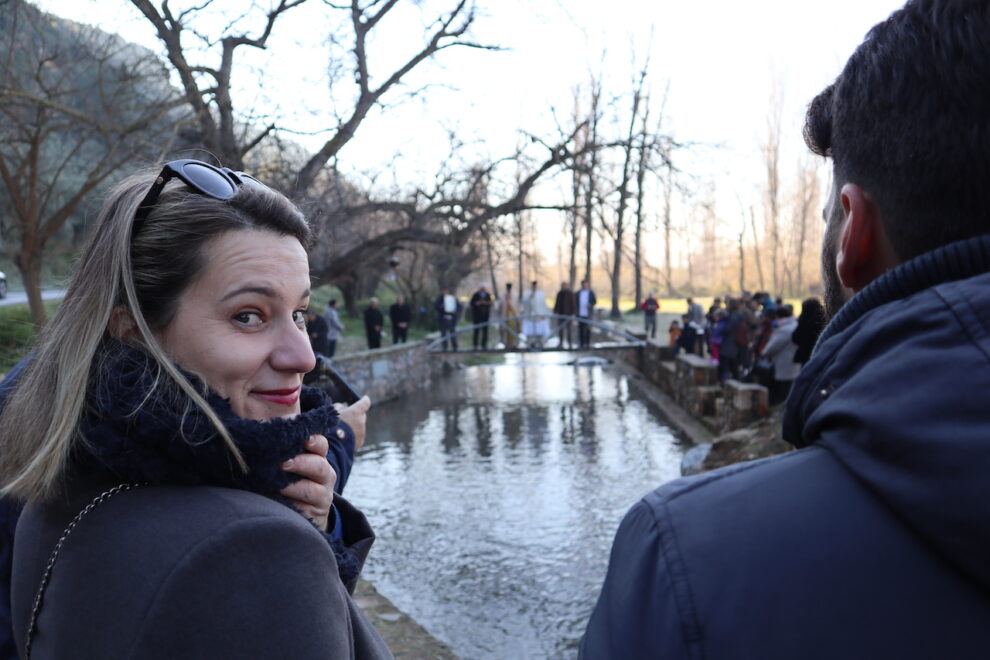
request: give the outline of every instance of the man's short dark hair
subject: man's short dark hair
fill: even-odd
[[[806,144],[817,154],[833,158],[837,186],[849,181],[860,185],[879,205],[890,241],[899,259],[906,260],[945,244],[990,232],[990,13],[990,0],[911,0],[883,22],[873,27],[834,83],[819,94],[809,105],[804,131]]]

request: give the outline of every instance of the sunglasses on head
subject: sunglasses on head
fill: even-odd
[[[267,186],[252,176],[240,171],[234,171],[229,168],[219,168],[196,159],[181,159],[166,163],[137,209],[135,216],[135,225],[132,233],[136,234],[139,227],[154,206],[165,185],[173,178],[177,178],[185,183],[190,189],[199,194],[216,199],[223,200],[232,199],[242,185],[268,190]]]

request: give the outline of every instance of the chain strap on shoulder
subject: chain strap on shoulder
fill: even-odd
[[[41,582],[34,601],[29,621],[27,634],[25,642],[25,660],[29,660],[31,656],[31,649],[32,639],[36,629],[37,617],[40,611],[44,594],[51,577],[53,567],[65,542],[71,533],[81,520],[88,513],[115,495],[147,484],[122,483],[98,495],[77,514],[64,530],[57,542],[50,556],[42,576]]]

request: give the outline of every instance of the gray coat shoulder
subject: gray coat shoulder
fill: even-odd
[[[81,521],[63,547],[45,596],[33,645],[33,657],[120,658],[312,657],[367,658],[391,657],[386,646],[349,597],[338,576],[334,556],[321,534],[299,515],[279,503],[248,492],[220,488],[148,487],[121,494],[96,508]],[[27,508],[16,533],[13,596],[15,635],[22,651],[29,612],[46,559],[66,524],[93,493],[49,505]]]

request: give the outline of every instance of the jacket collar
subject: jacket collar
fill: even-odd
[[[822,332],[809,361],[795,381],[787,403],[783,423],[783,436],[786,441],[798,447],[810,445],[815,437],[803,437],[804,422],[819,404],[831,395],[831,390],[824,382],[825,372],[845,342],[834,340],[868,313],[882,306],[908,297],[942,283],[967,279],[990,271],[990,234],[943,246],[899,265],[878,278],[858,293],[843,306]]]

